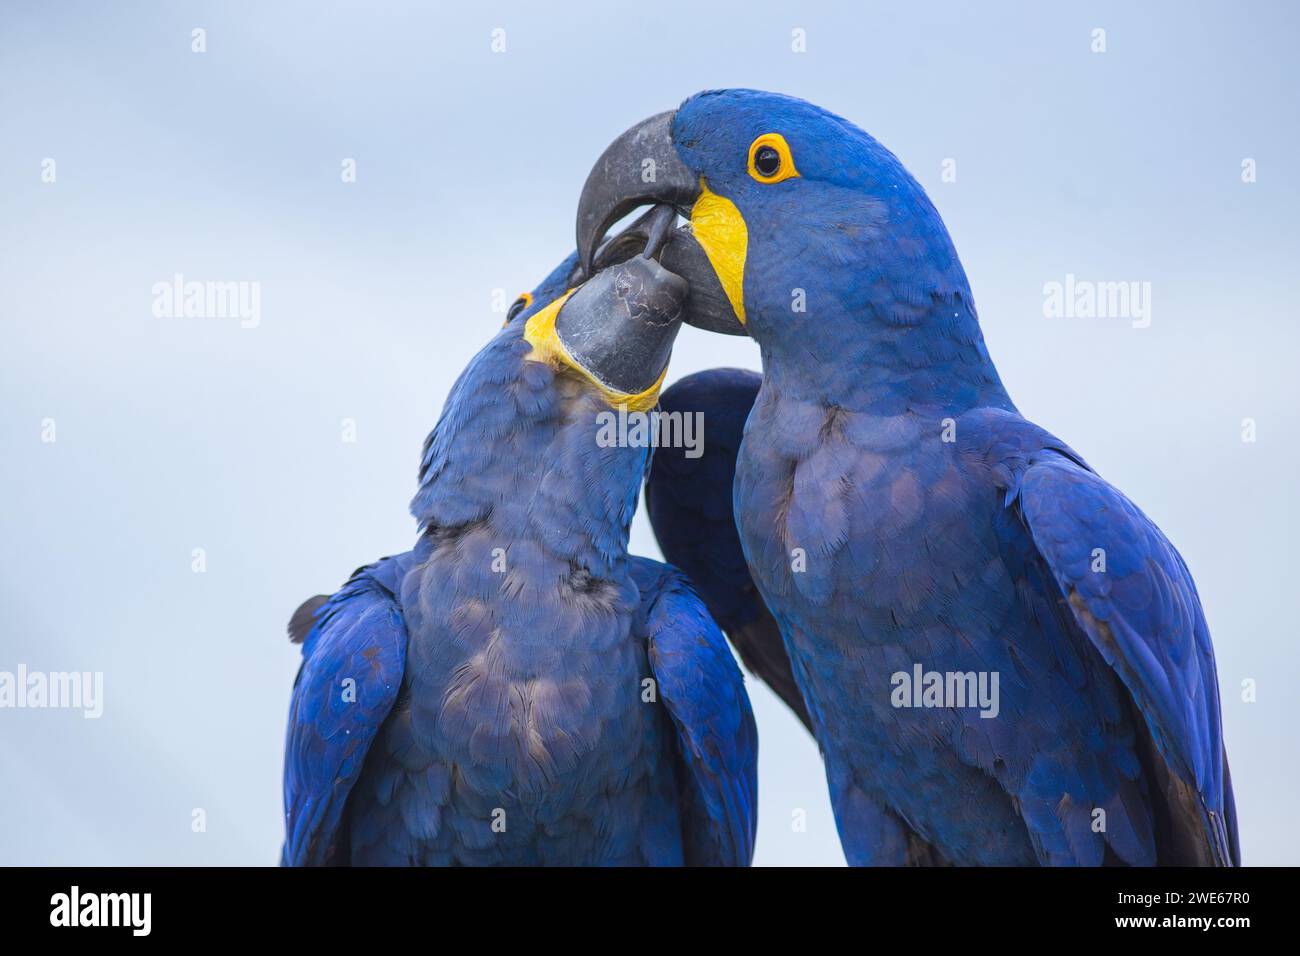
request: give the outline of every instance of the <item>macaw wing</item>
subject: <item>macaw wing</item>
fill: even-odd
[[[704,605],[677,573],[665,568],[647,615],[648,655],[659,698],[671,716],[676,733],[683,808],[684,857],[688,865],[748,866],[752,860],[757,821],[757,730],[741,674],[721,634]]]
[[[1156,814],[1158,856],[1161,863],[1226,865],[1240,863],[1235,813],[1223,741],[1215,660],[1206,622],[1194,582],[1180,555],[1154,524],[1120,492],[1075,460],[1053,454],[1031,463],[1019,482],[1018,506],[1033,541],[1053,575],[1079,627],[1125,686],[1149,736],[1143,758]]]
[[[398,559],[390,558],[357,571],[342,589],[316,608],[315,623],[304,641],[302,665],[292,693],[286,747],[284,782],[286,833],[282,865],[317,865],[347,862],[347,850],[339,838],[345,805],[360,772],[368,749],[393,706],[402,682],[407,638],[403,617],[395,596]]]
[[[753,582],[742,549],[735,522],[732,493],[737,458],[746,421],[762,380],[758,373],[737,369],[715,369],[686,377],[664,392],[660,401],[661,414],[702,415],[703,427],[693,432],[702,444],[702,453],[692,457],[694,450],[675,443],[656,449],[647,478],[646,495],[647,509],[657,540],[668,562],[685,572],[748,669],[769,685],[811,731],[811,721],[795,680],[780,630]],[[661,434],[674,424],[661,418]]]

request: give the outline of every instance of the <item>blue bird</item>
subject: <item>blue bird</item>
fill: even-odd
[[[461,374],[424,449],[412,511],[420,526],[413,549],[359,569],[336,594],[304,603],[290,624],[291,635],[303,639],[303,662],[292,693],[285,759],[285,865],[749,865],[756,825],[756,732],[742,677],[715,623],[679,571],[628,553],[626,540],[650,449],[599,441],[602,416],[621,403],[646,413],[658,397],[685,293],[684,284],[648,254],[615,264],[583,283],[572,256],[516,306],[506,324]]]
[[[691,221],[671,238],[673,269],[702,291],[686,321],[753,336],[762,350],[763,374],[737,455],[733,496],[735,522],[749,573],[778,625],[821,749],[842,844],[850,863],[1229,865],[1240,862],[1235,812],[1223,739],[1214,655],[1196,587],[1181,557],[1153,522],[1064,442],[1018,414],[985,347],[967,278],[942,220],[921,187],[890,152],[852,123],[799,99],[749,90],[704,92],[622,134],[596,163],[578,205],[578,244],[584,263],[613,219],[646,202],[671,203]],[[657,169],[654,183],[635,176],[648,160]]]

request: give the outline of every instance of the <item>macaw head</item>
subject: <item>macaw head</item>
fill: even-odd
[[[422,454],[419,487],[410,509],[423,527],[463,525],[495,512],[543,530],[554,553],[567,555],[597,576],[607,575],[622,555],[651,446],[636,440],[638,418],[610,440],[606,407],[644,413],[656,406],[687,295],[686,283],[656,260],[676,213],[664,206],[638,225],[645,239],[623,239],[599,251],[590,279],[578,267],[576,252],[564,260],[530,293],[520,296],[507,323],[471,360],[453,387]],[[536,479],[529,493],[521,493],[520,481]],[[541,500],[565,502],[560,510],[545,505]],[[538,496],[539,511],[533,512],[534,491]]]
[[[879,359],[879,348],[899,353],[900,366],[924,360],[910,351],[931,349],[947,335],[966,340],[979,337],[969,287],[946,228],[923,190],[894,155],[857,126],[805,100],[747,89],[697,93],[676,109],[639,123],[614,141],[593,167],[579,201],[577,233],[580,264],[588,264],[610,225],[639,205],[671,203],[690,223],[673,234],[661,260],[691,284],[686,323],[756,338],[768,357],[788,356],[807,365],[851,358]]]
[[[687,282],[657,261],[676,214],[669,206],[658,206],[594,255],[589,278],[579,266],[576,252],[564,260],[537,288],[518,297],[507,314],[506,327],[519,326],[519,334],[533,346],[530,358],[564,367],[597,389],[611,406],[627,405],[630,410],[643,411],[655,406],[679,327],[688,290]]]
[[[578,256],[576,251],[568,256],[532,290],[520,293],[509,308],[503,325],[508,326],[520,317],[526,318],[550,303],[581,282],[580,270],[578,266]]]

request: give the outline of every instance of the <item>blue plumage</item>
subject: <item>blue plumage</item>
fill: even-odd
[[[454,387],[425,449],[413,508],[421,533],[414,550],[361,570],[316,612],[291,706],[285,777],[287,864],[749,864],[756,822],[756,734],[742,679],[715,623],[677,571],[627,554],[627,536],[647,458],[646,448],[602,447],[596,440],[598,413],[609,408],[599,391],[565,367],[529,359],[526,319],[564,290],[573,271],[572,257],[536,291],[532,306],[512,321],[476,356]],[[355,680],[355,697],[344,698],[346,679]]]
[[[685,572],[732,643],[746,668],[766,682],[809,729],[811,721],[794,679],[780,631],[751,578],[734,521],[732,494],[736,463],[745,424],[761,384],[761,375],[743,369],[716,369],[685,377],[664,392],[660,404],[664,414],[703,415],[702,447],[696,457],[685,445],[660,447],[654,456],[645,491],[647,510],[659,544],[668,561]]]
[[[748,331],[761,346],[764,372],[736,462],[734,513],[748,568],[782,632],[825,762],[845,855],[855,864],[947,861],[960,864],[1232,863],[1238,860],[1236,825],[1222,736],[1213,652],[1194,584],[1181,558],[1152,522],[1061,441],[1019,416],[985,348],[968,282],[942,220],[919,185],[884,147],[850,123],[799,99],[731,89],[692,97],[672,117],[671,140],[687,174],[733,204],[743,223],[743,299]],[[998,676],[997,716],[940,698],[938,706],[902,706],[893,675],[929,672]],[[781,134],[798,173],[771,183],[755,174],[755,150],[766,134]],[[710,239],[696,216],[701,241],[736,243],[736,229]]]
[[[403,556],[362,568],[325,605],[303,647],[304,662],[297,679],[291,701],[285,775],[286,838],[281,862],[319,865],[330,861],[338,849],[329,837],[340,830],[347,798],[360,773],[370,745],[397,698],[405,664],[407,633],[395,592],[397,578],[410,562]]]

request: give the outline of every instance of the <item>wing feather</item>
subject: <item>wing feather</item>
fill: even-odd
[[[1161,863],[1229,865],[1239,862],[1238,839],[1224,749],[1214,652],[1197,590],[1183,559],[1151,520],[1120,492],[1074,459],[1050,452],[1034,460],[1020,478],[1017,503],[1033,541],[1050,570],[1077,624],[1124,685],[1148,735],[1145,747],[1157,812],[1157,852]]]
[[[317,865],[347,862],[344,809],[372,742],[395,703],[403,676],[406,648],[406,627],[393,591],[384,582],[395,570],[385,565],[398,559],[387,559],[357,571],[342,589],[314,610],[314,623],[304,641],[302,666],[292,693],[286,747],[284,782],[286,838],[282,856],[283,865]]]
[[[687,865],[748,866],[752,860],[757,821],[757,732],[743,678],[721,634],[701,600],[675,571],[666,569],[647,617],[650,665],[656,681],[660,700],[669,712],[676,731],[684,801],[684,848]]]

